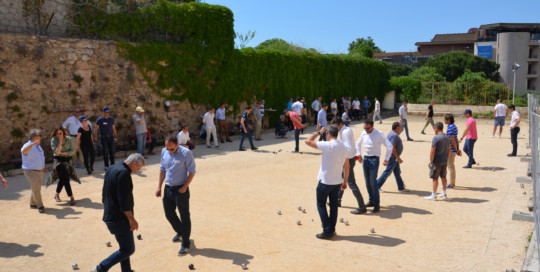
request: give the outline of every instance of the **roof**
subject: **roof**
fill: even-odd
[[[421,53],[417,52],[389,52],[385,53],[375,53],[373,57],[374,58],[380,58],[396,56],[407,56],[418,55]]]
[[[482,25],[481,24],[480,29],[497,29],[501,28],[512,29],[540,29],[540,23],[495,23],[493,24],[488,24]]]
[[[468,33],[459,33],[455,34],[436,34],[433,39],[429,42],[418,42],[414,44],[417,45],[431,45],[452,44],[461,44],[474,43],[477,39],[477,34],[475,33],[470,34]]]

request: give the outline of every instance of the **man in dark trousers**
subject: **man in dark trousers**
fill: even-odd
[[[121,272],[131,272],[130,256],[134,253],[135,249],[133,231],[138,229],[138,224],[134,217],[133,206],[134,208],[133,189],[131,174],[136,173],[146,164],[143,155],[138,153],[134,153],[127,158],[124,162],[114,165],[106,172],[103,186],[102,195],[104,206],[104,211],[103,220],[111,233],[115,236],[120,248],[90,271],[97,272],[107,271],[113,266],[121,262]]]
[[[190,217],[189,204],[190,192],[188,188],[196,173],[196,166],[192,152],[188,149],[179,145],[178,140],[175,136],[170,136],[165,144],[165,148],[161,151],[161,160],[159,182],[158,189],[155,196],[160,197],[162,193],[162,185],[165,181],[165,189],[163,195],[163,205],[166,217],[176,233],[172,240],[174,242],[180,242],[180,237],[182,242],[178,255],[183,256],[189,252],[190,248],[191,218]],[[180,212],[180,219],[176,212],[176,208]]]
[[[433,117],[434,116],[433,105],[436,103],[434,102],[436,101],[432,100],[429,106],[426,114],[426,119],[425,117],[426,122],[424,127],[421,132],[423,134],[425,134],[425,130],[429,124],[434,128],[434,124]]]
[[[114,124],[114,120],[112,116],[110,116],[111,109],[106,105],[103,110],[104,115],[98,118],[96,122],[95,137],[96,139],[100,139],[103,151],[103,156],[105,171],[107,171],[109,164],[109,158],[110,160],[110,165],[115,164],[115,160],[114,156],[115,150],[115,144],[118,140],[116,129]],[[100,137],[97,136],[99,132]]]

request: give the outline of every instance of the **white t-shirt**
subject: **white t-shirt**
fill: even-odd
[[[344,112],[342,115],[342,120],[345,121],[350,121],[350,119],[347,113],[348,112]]]
[[[407,119],[407,115],[405,106],[403,104],[399,109],[399,114],[401,115],[401,119]]]
[[[520,117],[520,115],[518,111],[516,110],[515,109],[512,113],[511,122],[510,126],[512,127],[517,123],[517,119],[521,118]]]
[[[337,103],[335,102],[331,102],[331,106],[330,104],[331,109],[337,109]]]
[[[292,108],[292,110],[300,116],[302,115],[302,111],[303,105],[300,101],[296,101],[298,102],[293,103]]]
[[[496,105],[494,109],[496,112],[495,117],[504,117],[506,116],[507,106],[505,104],[501,103],[500,103]]]
[[[342,175],[344,162],[347,158],[347,154],[349,150],[342,142],[335,140],[329,141],[320,141],[316,143],[318,149],[322,151],[322,159],[320,169],[317,178],[322,183],[328,185],[337,185],[343,183],[343,179]]]
[[[182,131],[180,131],[177,136],[178,142],[178,143],[183,145],[187,144],[187,143],[190,139],[189,132],[185,133]]]
[[[215,127],[214,120],[214,113],[207,112],[203,117],[203,124],[205,124],[205,127],[209,129]]]
[[[352,129],[344,125],[340,131],[339,132],[339,139],[349,150],[346,157],[350,159],[355,157],[356,153],[356,149],[354,139],[354,134]]]
[[[358,110],[360,109],[360,101],[356,100],[355,99],[352,103],[353,107],[353,109]]]
[[[382,132],[376,129],[372,129],[374,130],[369,134],[365,131],[363,131],[358,140],[356,144],[357,155],[370,156],[376,156],[380,157],[382,153],[381,152],[381,145],[385,145],[387,149],[386,155],[385,156],[385,160],[389,160],[393,149],[393,146],[389,140],[385,136]],[[364,151],[362,155],[362,147],[364,147]]]
[[[380,111],[380,102],[377,100],[375,103],[375,111]]]
[[[82,125],[82,124],[78,119],[73,116],[70,116],[70,117],[66,119],[64,123],[62,124],[63,128],[68,129],[67,133],[68,132],[71,135],[76,135],[78,134],[78,130]]]

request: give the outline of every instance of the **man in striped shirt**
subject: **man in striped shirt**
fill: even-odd
[[[447,126],[447,131],[446,135],[450,138],[451,153],[448,158],[448,170],[450,178],[449,184],[447,184],[447,188],[454,188],[455,186],[456,175],[455,164],[454,165],[456,155],[461,156],[461,152],[459,148],[459,143],[457,138],[458,136],[458,131],[457,127],[454,123],[454,116],[451,114],[445,114],[445,123]]]

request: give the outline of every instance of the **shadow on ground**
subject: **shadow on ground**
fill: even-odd
[[[448,202],[452,202],[467,203],[475,204],[487,202],[489,201],[484,199],[466,198],[453,198],[449,197],[446,201]]]
[[[393,205],[386,207],[382,207],[382,209],[379,215],[381,218],[390,219],[397,219],[402,218],[403,213],[409,213],[421,215],[425,215],[432,214],[432,212],[425,210],[416,208],[400,206],[401,205]]]
[[[501,167],[489,166],[486,166],[482,167],[476,167],[470,168],[476,170],[491,171],[493,172],[498,171],[502,171],[506,169],[507,168]]]
[[[466,190],[470,191],[485,192],[490,192],[498,190],[496,188],[488,187],[471,187],[457,186],[453,189],[456,190]]]
[[[190,255],[194,256],[201,256],[209,258],[228,260],[231,260],[234,265],[240,266],[244,263],[249,265],[249,260],[252,260],[254,257],[251,255],[235,252],[218,249],[210,248],[197,248],[193,242],[192,245],[192,250]]]
[[[428,196],[432,193],[431,192],[425,191],[414,190],[410,190],[410,192],[394,192],[386,191],[383,193],[380,194],[392,194],[409,195],[424,196]]]
[[[406,242],[405,240],[400,239],[382,235],[374,234],[369,235],[347,236],[342,236],[338,235],[335,239],[335,241],[346,241],[365,244],[369,244],[378,246],[389,247],[393,247],[397,246]]]
[[[52,215],[56,216],[57,219],[80,219],[80,217],[73,215],[78,215],[83,213],[79,211],[75,211],[73,208],[69,207],[61,209],[52,208],[48,207],[45,207],[45,214],[48,215]]]
[[[37,249],[41,247],[40,245],[36,244],[31,244],[27,246],[24,246],[16,243],[12,243],[0,242],[0,258],[13,258],[21,256],[38,257],[43,256],[44,254],[40,252],[36,252]]]
[[[87,208],[92,209],[96,209],[100,210],[103,209],[103,204],[101,203],[96,202],[92,202],[92,200],[88,198],[82,198],[84,199],[76,200],[76,206],[79,207]],[[70,204],[67,202],[65,202],[61,204],[57,204],[57,206],[66,207],[70,207]]]

